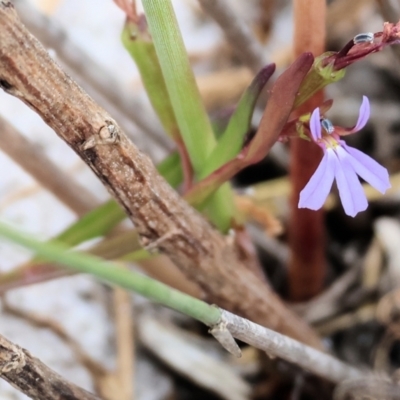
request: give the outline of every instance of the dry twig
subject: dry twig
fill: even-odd
[[[203,288],[208,300],[221,306],[311,345],[321,348],[321,342],[310,327],[285,307],[278,297],[241,262],[235,248],[198,213],[187,204],[160,176],[148,158],[130,142],[114,120],[75,84],[58,66],[39,43],[21,24],[11,2],[0,1],[0,27],[2,40],[0,46],[0,86],[8,93],[19,98],[37,112],[79,155],[92,169],[124,208],[136,227],[143,240],[154,245],[167,254],[184,273]]]
[[[39,38],[45,46],[55,50],[57,58],[86,89],[91,93],[109,110],[122,122],[127,121],[133,122],[146,133],[139,136],[135,135],[134,139],[142,145],[151,156],[155,149],[168,149],[170,145],[166,135],[163,135],[161,125],[157,124],[158,120],[151,108],[146,106],[136,96],[129,92],[107,71],[90,57],[70,39],[67,33],[52,19],[43,14],[27,0],[14,0],[13,3],[18,11],[23,22],[33,34]],[[124,124],[125,130],[132,126]]]
[[[57,196],[57,198],[79,215],[82,215],[93,209],[99,203],[93,195],[82,186],[76,182],[49,159],[43,151],[28,140],[16,129],[0,116],[0,149],[2,150],[23,168],[44,187]]]
[[[0,377],[4,379],[29,397],[36,400],[58,400],[62,399],[79,400],[99,400],[98,397],[67,381],[36,358],[32,357],[28,351],[14,344],[2,336],[0,336]]]
[[[290,338],[253,323],[224,310],[222,310],[222,321],[221,323],[232,336],[266,352],[271,357],[278,357],[299,366],[304,369],[311,372],[332,382],[339,383],[347,379],[355,379],[365,377],[365,374],[359,370],[348,365],[331,356],[304,345]]]

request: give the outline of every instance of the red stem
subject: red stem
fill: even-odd
[[[315,171],[322,157],[321,150],[313,143],[298,138],[291,141],[291,154],[290,177],[292,185],[291,210],[289,233],[289,240],[291,251],[291,255],[289,267],[289,293],[292,300],[299,301],[306,300],[318,294],[322,289],[326,271],[325,256],[325,243],[324,214],[323,210],[313,211],[298,208],[299,194]],[[326,5],[326,0],[294,0],[294,53],[295,57],[306,51],[311,51],[315,57],[324,52],[326,22],[325,23]],[[308,100],[298,111],[300,115],[305,111],[316,108],[323,102],[323,92],[321,91]]]

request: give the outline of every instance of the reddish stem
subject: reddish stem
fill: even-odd
[[[297,301],[306,300],[318,294],[322,289],[326,270],[325,261],[325,247],[324,214],[323,210],[313,211],[298,208],[299,194],[315,171],[322,157],[321,150],[314,143],[299,139],[294,139],[291,143],[291,154],[290,177],[292,184],[291,209],[291,216],[289,230],[289,241],[291,249],[291,257],[289,267],[289,293],[291,299]],[[306,51],[312,52],[314,56],[318,56],[324,51],[325,37],[326,0],[294,0],[295,27],[294,32],[294,57]],[[323,102],[323,92],[319,92],[310,99],[298,109],[299,114],[314,109]]]

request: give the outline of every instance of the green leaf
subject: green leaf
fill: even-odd
[[[185,144],[196,172],[201,171],[203,165],[216,143],[215,137],[198,89],[193,72],[190,65],[173,8],[170,0],[143,0],[143,5],[158,58],[175,115]]]
[[[138,68],[143,83],[150,101],[162,124],[166,132],[176,141],[180,140],[180,133],[161,69],[156,53],[153,42],[148,31],[146,22],[143,15],[137,23],[128,19],[125,24],[121,36],[122,43],[134,61]]]
[[[199,177],[203,178],[236,156],[242,148],[245,136],[250,129],[252,116],[258,97],[275,70],[275,64],[269,64],[258,73],[250,85],[243,94],[233,114],[230,119],[227,127],[208,159]]]
[[[200,173],[216,144],[216,140],[196,83],[189,61],[173,8],[170,0],[143,0],[142,2],[146,15],[156,52],[180,132],[190,158],[196,177]],[[228,230],[234,217],[235,209],[231,186],[227,184],[215,193],[207,208],[207,214],[213,223],[224,233]]]
[[[197,207],[200,207],[217,188],[224,182],[230,179],[237,173],[244,168],[260,161],[267,155],[271,147],[275,143],[286,123],[293,108],[296,97],[300,86],[311,66],[313,61],[313,57],[311,53],[304,53],[277,79],[271,91],[271,95],[256,134],[252,141],[242,150],[238,156],[225,164],[194,186],[185,196],[186,200]]]
[[[110,200],[93,210],[87,213],[63,232],[55,237],[56,240],[72,247],[95,237],[103,236],[119,223],[127,217],[123,209],[113,200]]]

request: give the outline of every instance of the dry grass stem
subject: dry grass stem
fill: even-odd
[[[63,171],[47,157],[45,153],[37,146],[24,137],[21,133],[0,116],[0,148],[44,187],[56,196],[63,203],[80,216],[95,208],[99,203],[97,199],[88,191],[82,186],[74,181],[71,176]]]
[[[115,288],[113,293],[114,297],[115,326],[116,334],[117,362],[116,379],[118,379],[120,386],[118,400],[134,400],[134,373],[135,367],[134,352],[135,354],[134,345],[135,342],[133,324],[133,317],[132,294],[120,288]]]
[[[205,107],[209,110],[213,110],[222,108],[228,105],[232,105],[237,102],[244,91],[251,83],[253,75],[248,68],[233,68],[216,72],[211,74],[197,77],[196,79]],[[234,86],[231,82],[235,82]]]
[[[227,0],[199,0],[199,2],[204,11],[208,14],[219,24],[223,31],[227,40],[230,44],[244,65],[248,66],[255,74],[268,63],[264,54],[265,53],[259,42],[258,42],[249,28],[234,11]]]

